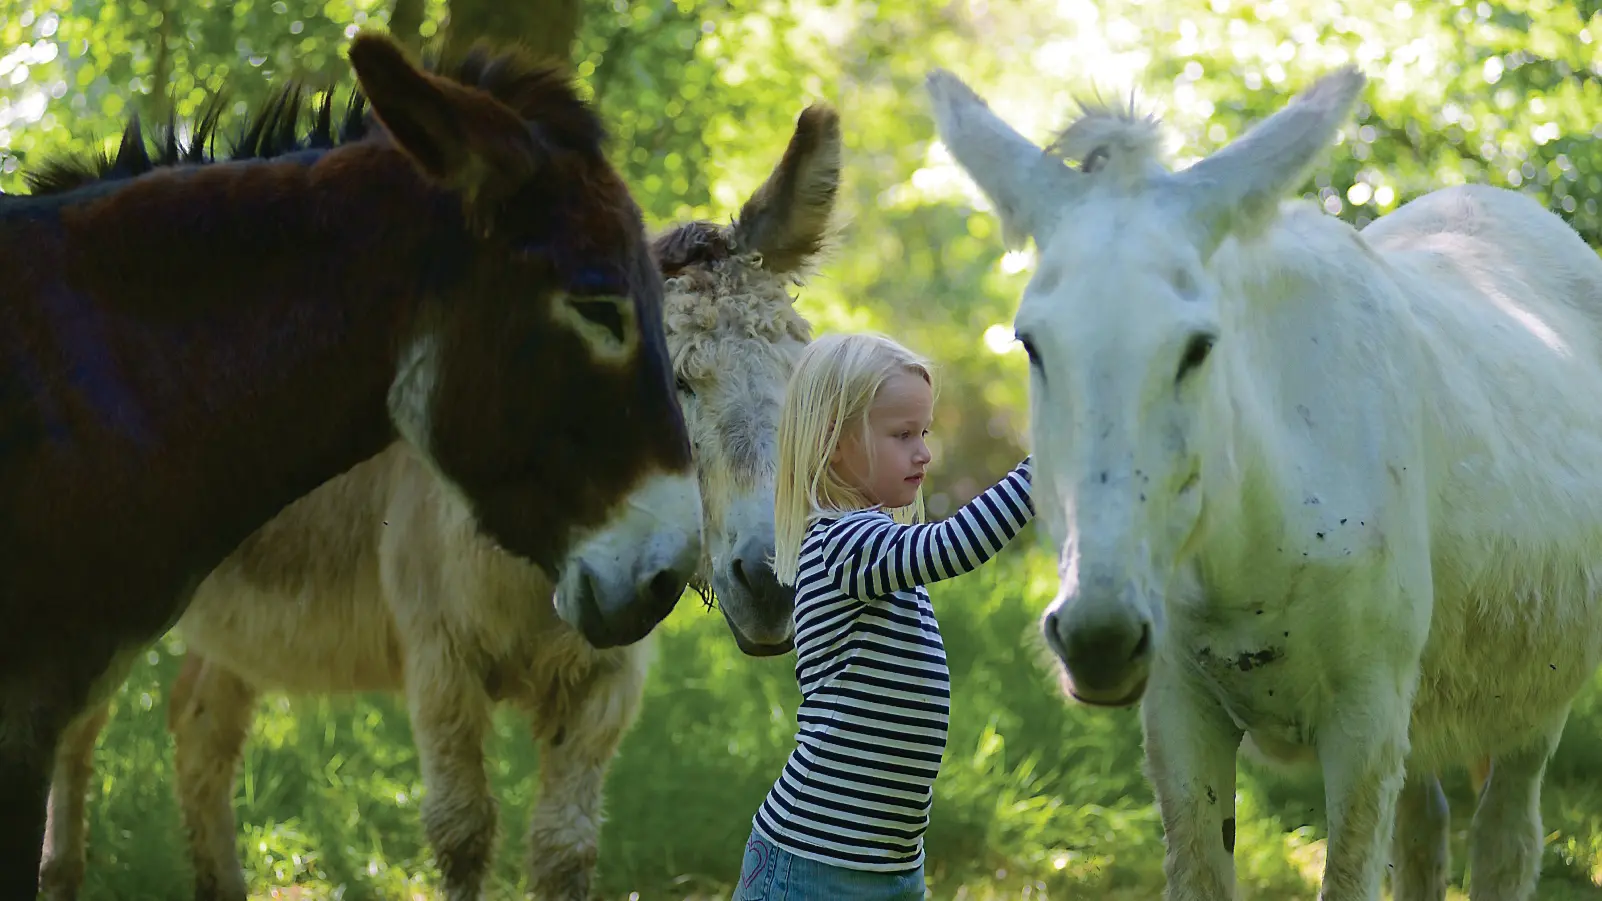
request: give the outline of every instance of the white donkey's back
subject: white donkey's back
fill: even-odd
[[[1527,740],[1528,731],[1563,708],[1596,667],[1602,636],[1597,577],[1602,574],[1602,261],[1565,223],[1522,194],[1483,186],[1460,186],[1433,192],[1372,223],[1360,234],[1388,265],[1410,302],[1422,355],[1418,384],[1396,386],[1423,399],[1435,606],[1410,739],[1420,761],[1459,762],[1466,747],[1496,754]]]

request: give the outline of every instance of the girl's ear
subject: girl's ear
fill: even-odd
[[[860,421],[838,423],[830,427],[830,439],[833,443],[833,450],[830,455],[829,463],[831,467],[840,463],[842,459],[851,449],[854,443],[860,443],[865,437],[865,429]]]
[[[826,444],[833,445],[826,464],[831,468],[837,463],[843,451],[843,443],[842,436],[837,435],[837,424],[832,423],[827,426],[825,438]]]

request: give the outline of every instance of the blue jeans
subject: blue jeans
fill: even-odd
[[[923,868],[897,872],[864,871],[835,866],[795,855],[777,847],[753,830],[749,838],[739,879],[731,901],[925,901],[925,882]]]

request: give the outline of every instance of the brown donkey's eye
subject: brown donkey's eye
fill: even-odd
[[[603,300],[576,298],[571,300],[572,307],[587,320],[607,329],[619,343],[623,343],[626,339],[623,315],[619,308],[619,300],[611,299]]]

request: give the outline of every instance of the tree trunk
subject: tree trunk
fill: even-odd
[[[487,38],[499,45],[514,43],[522,45],[538,57],[556,58],[565,63],[571,63],[572,46],[580,23],[581,0],[450,0],[445,45],[445,58],[456,59],[479,38]]]
[[[152,84],[149,103],[149,122],[156,127],[165,127],[176,111],[173,97],[169,96],[173,64],[170,43],[174,32],[173,21],[177,13],[177,4],[169,1],[161,6],[162,19],[154,38],[154,56]]]
[[[421,35],[420,31],[425,15],[425,0],[395,0],[389,22],[390,34],[410,49],[417,50],[421,44]]]

